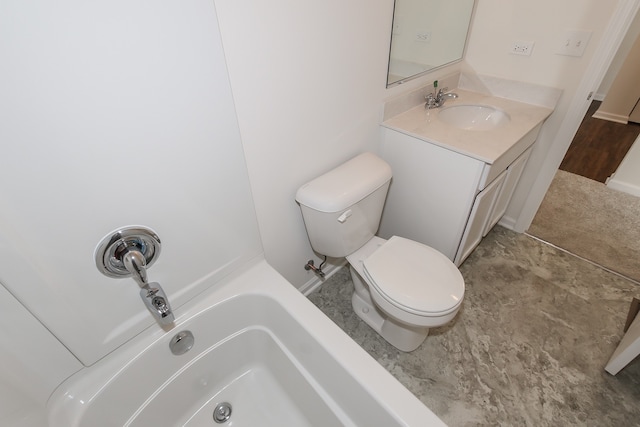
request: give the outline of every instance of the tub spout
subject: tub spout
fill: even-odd
[[[128,249],[122,256],[122,261],[126,269],[141,288],[140,295],[147,308],[161,326],[167,326],[174,322],[174,316],[167,297],[159,283],[155,282],[149,283],[147,277],[145,256],[139,251]]]
[[[140,290],[140,295],[147,308],[152,314],[158,323],[162,326],[166,326],[171,325],[174,321],[174,315],[172,311],[167,297],[160,285],[156,282],[152,282]]]
[[[95,255],[96,265],[99,271],[108,277],[121,278],[131,276],[141,289],[140,295],[145,305],[160,325],[164,327],[170,325],[175,320],[167,296],[158,282],[148,283],[147,268],[151,266],[160,254],[161,242],[157,234],[147,227],[139,226],[129,226],[120,229],[104,237],[96,248]]]

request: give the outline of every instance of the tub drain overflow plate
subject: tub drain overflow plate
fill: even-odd
[[[224,402],[218,404],[214,410],[213,414],[213,418],[215,422],[220,424],[225,422],[229,420],[232,412],[232,408],[230,403]]]

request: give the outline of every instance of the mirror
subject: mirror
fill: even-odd
[[[461,60],[463,55],[474,4],[474,0],[395,0],[387,83],[387,88],[419,76],[427,72]]]

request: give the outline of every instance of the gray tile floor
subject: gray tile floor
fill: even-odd
[[[461,267],[466,284],[465,301],[457,317],[448,325],[432,330],[426,341],[413,353],[402,353],[387,343],[353,313],[350,300],[353,287],[348,270],[344,268],[333,276],[308,298],[450,426],[640,426],[640,361],[636,360],[615,377],[602,370],[620,339],[631,298],[640,296],[639,286],[523,234],[517,234],[497,226]]]

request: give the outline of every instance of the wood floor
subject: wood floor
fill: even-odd
[[[592,117],[592,116],[602,102],[593,101],[560,166],[561,170],[579,175],[604,183],[608,177],[614,173],[629,149],[640,133],[640,124],[630,122],[626,125]]]

